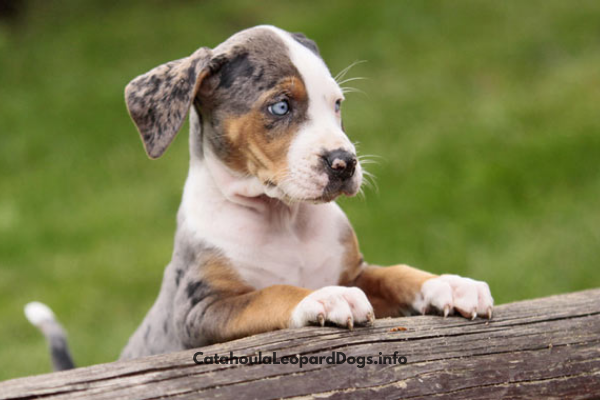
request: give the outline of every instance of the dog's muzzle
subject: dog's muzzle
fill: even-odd
[[[322,155],[323,168],[327,174],[328,178],[328,183],[324,190],[322,197],[323,201],[331,201],[339,195],[343,193],[347,195],[354,195],[358,189],[359,183],[354,179],[358,163],[357,157],[352,153],[341,149],[337,149],[326,153]]]

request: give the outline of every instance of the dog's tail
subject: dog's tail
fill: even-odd
[[[50,308],[44,304],[39,302],[29,302],[24,309],[25,315],[29,322],[39,329],[45,337],[49,347],[53,369],[56,371],[71,369],[75,367],[68,347],[66,333],[64,329],[56,319],[54,314]]]

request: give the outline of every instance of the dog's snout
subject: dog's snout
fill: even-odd
[[[354,174],[357,162],[356,156],[347,151],[339,149],[326,153],[323,157],[326,162],[328,171],[329,174],[343,180],[351,178]]]

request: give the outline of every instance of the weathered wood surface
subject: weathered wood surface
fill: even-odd
[[[357,328],[352,332],[334,328],[307,328],[274,332],[199,349],[207,354],[246,356],[276,352],[279,358],[292,355],[327,356],[333,351],[343,352],[348,356],[378,356],[379,352],[387,355],[396,351],[409,361],[404,365],[367,365],[363,368],[348,364],[334,365],[307,365],[301,368],[297,365],[196,365],[193,361],[194,350],[130,361],[105,364],[68,371],[7,381],[0,384],[0,399],[52,398],[57,399],[146,399],[171,398],[179,399],[250,398],[357,398],[528,399],[565,398],[572,399],[600,398],[600,289],[503,305],[496,308],[492,321],[479,320],[469,321],[461,318],[417,317],[378,320],[373,328]]]

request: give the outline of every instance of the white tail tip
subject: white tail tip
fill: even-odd
[[[44,322],[56,320],[54,314],[50,308],[46,305],[42,303],[38,302],[31,302],[26,305],[24,309],[25,315],[29,322],[35,326],[39,326]]]

